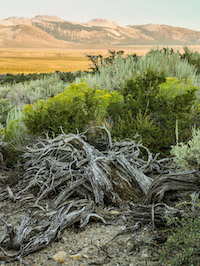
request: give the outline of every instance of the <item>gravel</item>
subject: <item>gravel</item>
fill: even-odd
[[[84,230],[81,230],[77,228],[69,228],[64,231],[61,239],[57,242],[53,242],[43,250],[36,252],[25,257],[24,260],[28,265],[37,266],[42,265],[49,266],[54,265],[58,266],[62,265],[75,266],[98,265],[118,265],[126,266],[153,265],[153,262],[149,261],[149,250],[143,245],[138,245],[139,242],[148,241],[150,238],[150,230],[148,227],[141,229],[141,231],[137,233],[137,236],[132,234],[120,235],[114,238],[121,230],[120,226],[114,225],[106,225],[99,223],[91,222],[93,223],[88,224]],[[64,264],[53,260],[53,256],[60,251],[64,251],[67,255]],[[13,266],[21,265],[18,261],[13,263],[1,264],[0,265]],[[82,254],[81,258],[76,260],[72,259],[77,254]]]

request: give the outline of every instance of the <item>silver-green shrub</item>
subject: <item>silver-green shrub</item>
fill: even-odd
[[[177,164],[186,169],[192,168],[197,169],[199,168],[200,164],[200,129],[193,128],[192,133],[192,137],[186,144],[182,143],[177,144],[176,146],[172,146],[171,154],[175,156],[175,159],[174,159]]]
[[[27,128],[26,127],[23,121],[23,109],[20,107],[15,107],[8,113],[6,121],[6,126],[3,131],[4,133],[4,137],[3,139],[6,144],[7,142],[6,150],[8,150],[21,151],[28,143],[32,138],[32,136],[28,134]]]
[[[137,65],[138,70],[139,74],[140,74],[145,71],[146,68],[150,68],[156,71],[164,71],[167,78],[168,77],[178,77],[180,81],[186,80],[188,79],[192,80],[193,85],[197,85],[197,70],[195,66],[188,63],[187,59],[183,60],[180,57],[178,52],[170,55],[168,50],[166,53],[162,53],[158,50],[149,53],[144,57],[146,58],[140,58]]]
[[[4,136],[2,133],[0,136],[0,164],[3,160],[2,148],[6,145],[5,144],[3,140]]]
[[[0,98],[9,98],[12,104],[16,105],[27,104],[31,104],[35,102],[39,99],[46,99],[50,97],[52,97],[64,91],[65,87],[69,85],[70,84],[66,84],[58,77],[60,76],[55,73],[53,73],[53,74],[49,76],[45,76],[41,79],[29,81],[30,82],[11,84],[7,85],[0,88]]]
[[[89,74],[82,78],[82,81],[86,81],[89,86],[93,88],[94,87],[99,86],[101,90],[106,88],[109,90],[120,90],[126,82],[126,79],[130,79],[133,75],[134,72],[135,74],[136,64],[132,56],[130,56],[126,59],[125,60],[122,56],[118,56],[115,60],[115,62],[111,65],[101,66],[99,67],[99,71],[94,74]],[[77,84],[81,82],[81,78],[77,78],[75,81],[76,85]]]
[[[193,85],[197,85],[198,83],[197,69],[194,65],[190,65],[186,59],[185,60],[181,59],[178,52],[171,55],[168,53],[162,53],[158,50],[148,53],[145,57],[141,57],[137,60],[135,60],[134,56],[129,55],[126,59],[121,56],[117,57],[112,65],[104,65],[99,67],[99,71],[94,74],[89,74],[84,77],[75,79],[75,83],[77,84],[84,80],[91,87],[99,86],[102,89],[106,88],[109,90],[120,90],[125,86],[126,80],[131,78],[135,75],[145,73],[147,69],[151,69],[155,72],[164,72],[166,77],[178,77],[180,81],[190,79]]]

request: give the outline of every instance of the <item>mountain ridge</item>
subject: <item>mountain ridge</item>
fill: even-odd
[[[11,17],[0,21],[0,47],[8,46],[17,47],[23,46],[32,47],[46,47],[66,47],[75,45],[94,44],[101,45],[105,44],[116,45],[125,45],[142,44],[159,45],[163,44],[168,45],[177,44],[181,45],[200,44],[200,32],[185,28],[166,25],[156,24],[130,25],[124,26],[122,27],[112,20],[100,19],[93,19],[86,23],[66,21],[54,15],[38,15],[31,19],[24,17]]]

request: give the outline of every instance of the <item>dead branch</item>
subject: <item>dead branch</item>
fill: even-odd
[[[32,212],[23,218],[19,226],[14,226],[1,220],[5,227],[4,234],[0,242],[2,251],[7,250],[14,250],[14,255],[8,256],[6,251],[0,257],[8,261],[21,258],[48,245],[53,240],[58,239],[64,229],[78,222],[81,227],[85,226],[91,218],[95,218],[105,223],[117,215],[108,212],[105,207],[115,206],[119,210],[118,215],[123,214],[128,220],[139,221],[143,223],[151,223],[153,228],[159,224],[166,222],[166,217],[177,215],[178,211],[164,203],[159,203],[163,198],[165,193],[175,187],[179,190],[183,181],[185,190],[190,183],[189,189],[200,189],[193,182],[187,181],[187,176],[178,179],[173,175],[162,176],[154,180],[150,177],[148,173],[168,173],[172,169],[169,165],[170,159],[159,160],[145,147],[141,144],[129,139],[118,141],[113,141],[109,131],[103,127],[107,134],[108,148],[105,152],[88,143],[84,134],[71,134],[67,135],[63,132],[60,136],[51,138],[47,135],[45,139],[38,139],[35,144],[26,148],[24,155],[24,165],[25,173],[23,179],[19,180],[18,185],[2,187],[0,198],[2,202],[12,201],[27,205]],[[128,209],[126,206],[131,201],[135,203],[130,203]],[[145,197],[146,203],[141,205]]]
[[[135,222],[139,221],[145,224],[147,223],[151,223],[152,225],[153,230],[155,226],[165,225],[167,222],[169,217],[170,218],[180,215],[180,211],[176,208],[171,207],[164,203],[151,204],[147,205],[136,204],[130,203],[129,209],[126,213],[126,215],[130,218],[127,218],[131,221],[135,221]]]
[[[104,202],[105,195],[109,195],[111,201],[114,203],[117,198],[113,189],[113,179],[111,176],[111,172],[118,176],[118,178],[125,182],[127,186],[132,187],[134,186],[139,187],[140,193],[148,194],[146,193],[153,180],[142,172],[149,170],[151,163],[156,165],[156,161],[148,150],[140,144],[136,144],[133,140],[128,140],[112,143],[110,137],[108,138],[109,144],[109,150],[102,152],[85,141],[85,136],[79,134],[77,135],[72,134],[66,135],[64,133],[53,139],[49,137],[45,139],[41,139],[36,143],[34,147],[28,147],[24,157],[26,160],[25,166],[26,172],[23,180],[28,180],[28,185],[15,196],[17,197],[22,193],[36,186],[38,190],[36,205],[44,198],[48,196],[51,192],[56,191],[57,196],[53,202],[53,206],[56,207],[75,193],[78,193],[86,198],[92,198],[98,205]],[[143,148],[147,154],[147,159],[145,160],[142,150]],[[106,133],[110,136],[108,129]],[[132,193],[134,194],[134,188]]]
[[[149,188],[145,201],[146,204],[162,202],[165,201],[165,195],[169,192],[174,192],[174,195],[176,192],[185,191],[190,191],[191,193],[195,191],[200,191],[200,183],[198,179],[198,177],[195,170],[191,170],[187,171],[175,173],[173,173],[163,176],[162,176],[154,180]],[[169,201],[169,196],[168,199]]]

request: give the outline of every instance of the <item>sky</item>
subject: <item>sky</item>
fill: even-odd
[[[55,15],[63,19],[68,21],[87,22],[94,18],[98,18],[112,20],[121,26],[132,25],[138,25],[151,23],[156,24],[162,24],[193,29],[199,31],[200,31],[200,0],[97,0],[22,0],[0,0],[0,20],[13,16],[20,17],[25,17],[32,18],[37,15],[44,15],[46,14]]]

